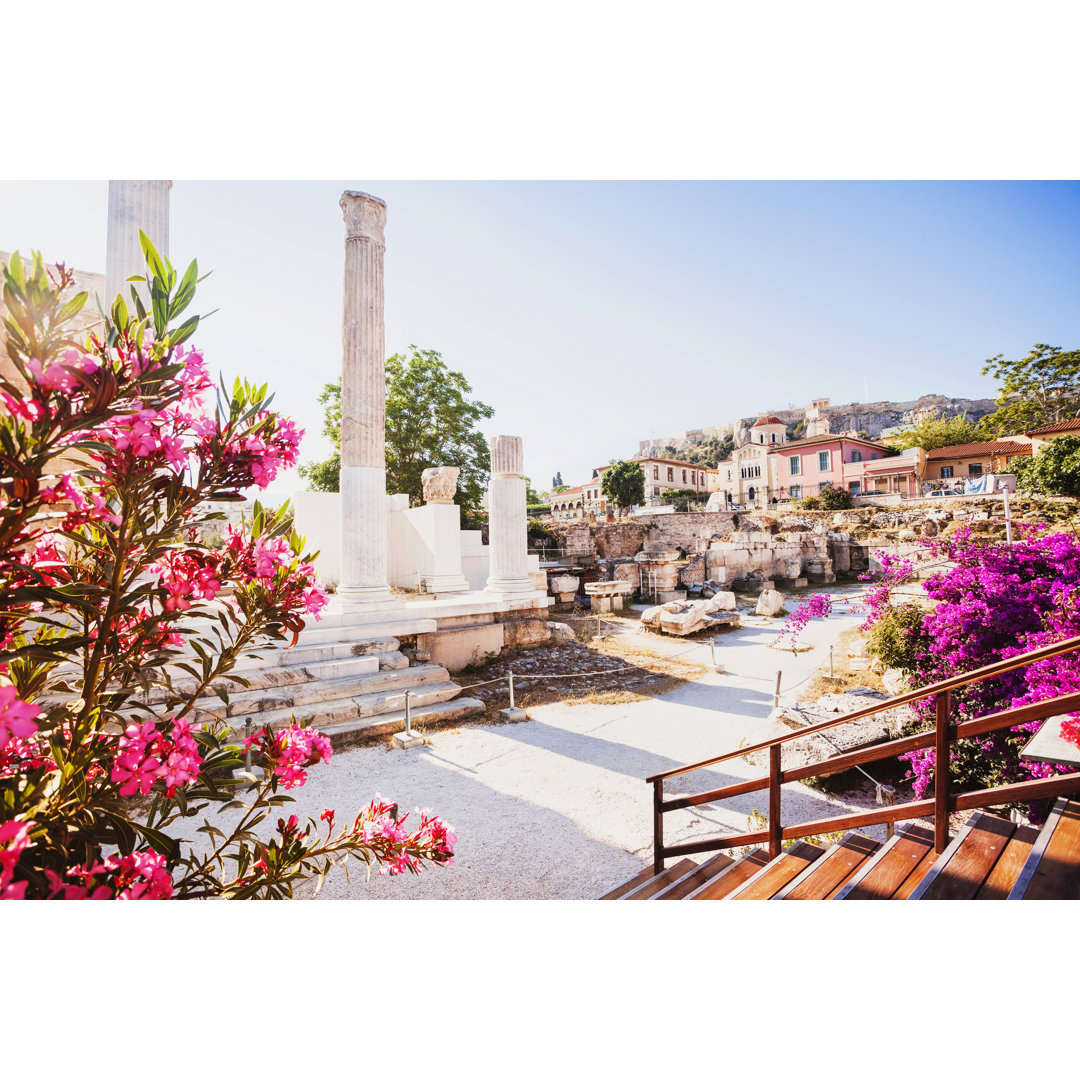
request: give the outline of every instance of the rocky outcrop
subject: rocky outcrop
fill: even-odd
[[[822,408],[821,412],[829,420],[829,430],[834,433],[848,430],[866,431],[871,439],[879,437],[884,429],[914,422],[924,417],[939,415],[954,416],[964,414],[971,420],[977,420],[996,409],[995,399],[974,399],[952,398],[937,394],[927,394],[911,401],[831,404]],[[708,428],[688,430],[678,435],[639,442],[639,456],[660,456],[674,448],[676,455],[682,455],[712,438],[733,434],[736,445],[746,441],[748,431],[758,417],[743,417],[733,423]],[[807,407],[794,407],[782,410],[768,410],[789,425],[806,419]]]

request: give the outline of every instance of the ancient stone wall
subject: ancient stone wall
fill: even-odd
[[[648,531],[648,548],[652,550],[672,550],[681,549],[689,554],[694,554],[706,549],[714,535],[724,536],[733,531],[736,515],[730,512],[714,512],[710,513],[685,513],[658,516]]]

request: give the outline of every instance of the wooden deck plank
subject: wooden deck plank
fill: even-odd
[[[1008,899],[1043,900],[1080,899],[1080,803],[1061,797],[1055,806],[1028,858],[1016,884],[1009,895]]]
[[[1039,835],[1038,830],[1031,826],[1019,826],[995,864],[990,874],[975,896],[975,900],[1004,900],[1016,882],[1027,858]]]
[[[1014,823],[983,811],[975,811],[934,863],[919,885],[910,895],[911,900],[973,900],[1017,828]]]
[[[938,857],[936,851],[931,847],[912,871],[904,882],[892,896],[891,900],[904,900],[908,899],[932,867]]]
[[[611,900],[618,899],[647,881],[653,876],[653,868],[651,864],[634,876],[596,899]]]
[[[726,869],[734,865],[734,859],[723,853],[719,853],[712,858],[704,862],[688,873],[684,875],[653,896],[653,900],[675,900],[682,899]]]
[[[645,883],[624,894],[620,899],[627,900],[640,900],[649,899],[679,877],[695,869],[697,864],[688,858],[683,858],[664,870],[661,874],[650,877]]]
[[[824,855],[824,849],[801,840],[775,858],[741,886],[728,895],[728,900],[766,900],[771,898],[785,885],[800,874],[812,863]]]
[[[722,899],[759,871],[768,861],[767,853],[760,849],[756,849],[739,859],[730,867],[723,871],[714,878],[683,899],[692,900],[717,900]]]
[[[883,846],[875,856],[865,862],[862,867],[836,895],[835,899],[870,900],[891,899],[925,857],[928,851],[933,851],[934,832],[922,824],[910,823],[895,834],[891,842]]]
[[[857,869],[880,848],[880,844],[868,837],[853,832],[827,849],[824,855],[815,861],[787,885],[775,894],[773,899],[806,900],[826,899],[839,890]]]

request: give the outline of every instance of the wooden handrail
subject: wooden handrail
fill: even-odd
[[[1004,710],[958,724],[951,721],[951,690],[1040,661],[1080,649],[1080,635],[1019,655],[884,701],[874,706],[696,763],[650,776],[646,781],[654,784],[654,873],[661,873],[665,858],[768,842],[770,860],[780,855],[783,840],[852,827],[891,822],[913,817],[932,816],[935,828],[935,851],[942,852],[948,843],[948,815],[954,811],[1080,791],[1080,771],[1043,780],[1028,781],[957,795],[951,789],[948,769],[935,771],[934,798],[783,828],[780,813],[780,790],[785,783],[838,772],[859,765],[934,745],[937,762],[948,761],[951,742],[1064,713],[1080,711],[1080,692]],[[785,771],[781,767],[781,746],[786,743],[936,694],[934,730],[830,758],[822,762]],[[765,830],[665,847],[663,839],[663,817],[666,813],[765,789],[769,792],[769,819]],[[665,779],[768,748],[770,769],[765,777],[667,801],[662,797]]]
[[[650,783],[704,768],[714,764],[798,739],[940,693],[1012,671],[1031,663],[1080,649],[1080,635],[972,671],[894,697],[863,709],[749,746],[744,747],[691,764],[648,776],[645,782]]]

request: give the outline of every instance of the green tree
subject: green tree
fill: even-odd
[[[469,399],[473,389],[462,373],[449,369],[437,351],[419,349],[410,344],[407,355],[395,354],[386,359],[386,452],[387,492],[409,494],[412,505],[422,502],[422,472],[429,467],[453,465],[459,467],[458,501],[464,510],[478,508],[489,479],[489,444],[476,425],[493,415],[493,409],[482,402]],[[302,465],[300,471],[312,490],[338,491],[340,470],[341,380],[325,385],[318,400],[325,407],[323,432],[339,450],[323,462]]]
[[[640,505],[644,502],[645,494],[644,474],[639,463],[626,460],[612,462],[609,468],[604,471],[600,490],[610,503],[624,511],[634,505]]]
[[[1080,436],[1058,436],[1034,456],[1014,460],[1008,468],[1017,475],[1017,484],[1020,489],[1030,494],[1059,495],[1080,498]]]
[[[1003,353],[986,361],[981,374],[992,374],[999,383],[998,409],[981,420],[979,426],[984,437],[997,437],[1057,423],[1080,415],[1080,350],[1063,351],[1060,347],[1037,343],[1028,355],[1018,360],[1003,360]]]
[[[918,446],[927,451],[942,447],[982,441],[984,437],[980,426],[969,420],[965,414],[948,417],[944,415],[924,418],[903,428],[890,440],[894,449],[901,450]]]

